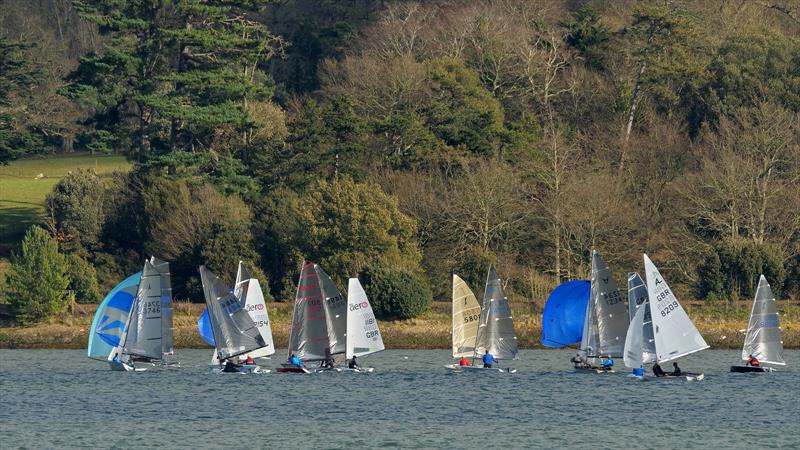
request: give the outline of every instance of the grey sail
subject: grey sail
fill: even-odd
[[[323,306],[325,297],[323,291],[321,280],[316,269],[316,263],[306,262],[301,271],[294,305],[292,323],[288,348],[288,355],[293,354],[305,361],[323,360],[330,356],[330,339],[328,331],[328,321],[325,307]]]
[[[765,277],[761,275],[755,297],[746,334],[741,356],[743,360],[748,360],[751,354],[761,362],[778,365],[785,365],[783,344],[781,336],[780,323],[775,300],[770,286]]]
[[[161,307],[162,339],[162,355],[172,355],[174,351],[173,324],[173,315],[171,277],[169,267],[169,263],[158,259],[153,256],[149,261],[158,272],[161,278]]]
[[[259,349],[267,345],[250,316],[236,297],[218,277],[203,266],[201,266],[200,271],[203,287],[218,356],[220,361]]]
[[[593,296],[590,296],[587,307],[584,319],[584,323],[580,347],[580,351],[582,358],[587,360],[591,358],[595,358],[599,356],[599,349],[600,343],[599,328],[597,318],[595,302]]]
[[[329,337],[329,350],[332,355],[346,353],[347,313],[347,301],[331,279],[318,264],[315,267],[322,284],[322,290],[324,297],[324,305]]]
[[[619,289],[608,267],[597,251],[593,251],[592,266],[591,295],[590,299],[593,303],[597,321],[599,341],[598,355],[622,358],[624,351],[625,339],[629,322],[626,306]]]
[[[515,359],[518,351],[517,344],[517,339],[514,327],[512,315],[508,302],[503,290],[501,281],[494,268],[490,266],[487,278],[476,342],[475,351],[476,356],[482,356],[488,350],[496,359]]]
[[[157,360],[162,358],[162,299],[161,276],[154,266],[146,260],[143,270],[136,297],[133,304],[123,348],[123,354],[146,359]]]
[[[643,316],[642,330],[643,336],[642,341],[643,363],[649,363],[655,361],[655,341],[652,324],[652,319],[650,309],[648,305],[648,298],[647,289],[644,282],[638,273],[628,273],[628,308],[630,316],[635,316],[640,309],[644,309]],[[634,317],[631,317],[632,322]]]

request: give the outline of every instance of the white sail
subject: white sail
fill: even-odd
[[[452,310],[452,358],[469,357],[475,356],[475,344],[478,330],[481,308],[474,294],[463,279],[453,273]]]
[[[348,284],[347,307],[346,358],[350,359],[354,356],[364,356],[384,350],[384,346],[375,316],[364,290],[357,278],[350,278]]]
[[[596,316],[598,340],[597,355],[616,357],[622,357],[626,333],[628,328],[628,317],[626,311],[626,307],[619,290],[610,270],[597,251],[593,251],[592,260],[591,301],[594,306],[594,312]]]
[[[655,361],[655,342],[650,311],[648,304],[648,296],[647,289],[639,274],[634,272],[628,274],[628,308],[631,321],[640,308],[644,310],[642,326],[642,341],[643,359],[644,363],[650,363]]]
[[[259,331],[264,341],[266,346],[260,349],[254,351],[249,355],[254,358],[265,357],[274,354],[275,350],[270,322],[267,309],[262,291],[258,280],[254,278],[250,278],[241,282],[240,287],[240,294],[244,301],[244,308],[252,319],[254,324]]]
[[[584,324],[580,347],[581,356],[585,360],[599,356],[599,348],[600,344],[599,329],[597,318],[594,296],[590,295],[584,319]]]
[[[643,321],[645,308],[639,308],[631,321],[627,332],[624,350],[624,356],[623,358],[625,366],[629,368],[637,368],[642,367],[644,363],[643,352]]]
[[[775,300],[769,284],[763,274],[761,274],[753,305],[741,355],[743,360],[748,360],[751,354],[761,362],[778,365],[785,365],[779,318]]]
[[[709,348],[709,346],[700,334],[655,266],[645,253],[644,261],[649,301],[655,340],[656,360],[660,363],[672,360]]]
[[[159,259],[151,255],[150,262],[159,273],[161,280],[161,312],[162,334],[162,351],[163,355],[172,355],[174,352],[172,295],[171,278],[169,263]]]

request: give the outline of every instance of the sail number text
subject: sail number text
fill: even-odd
[[[475,314],[473,315],[469,315],[464,317],[464,323],[468,323],[479,320],[480,315],[479,314]]]

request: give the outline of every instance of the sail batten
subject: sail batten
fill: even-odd
[[[357,278],[350,278],[348,282],[347,309],[346,359],[351,359],[355,356],[364,356],[384,350],[384,345],[374,313],[364,290]]]
[[[249,314],[245,310],[242,304],[219,278],[202,265],[200,271],[208,311],[217,351],[220,361],[257,350],[266,346],[265,341]]]
[[[700,334],[655,266],[645,253],[644,261],[648,295],[648,304],[651,314],[654,333],[656,353],[656,359],[659,363],[673,360],[706,349],[710,347]]]
[[[452,301],[452,357],[457,358],[475,355],[475,346],[481,310],[480,305],[471,289],[467,286],[466,282],[457,275],[453,274],[452,279],[453,284]]]
[[[597,251],[593,251],[592,258],[592,268],[591,295],[584,328],[584,336],[581,347],[585,357],[607,356],[614,357],[622,357],[629,320],[626,313],[626,308],[618,287],[612,275],[610,270]]]
[[[497,359],[516,359],[518,349],[516,336],[511,311],[502,287],[502,283],[493,266],[490,266],[487,278],[486,286],[476,340],[475,351],[475,356],[483,356],[487,351]]]
[[[775,300],[769,284],[763,274],[760,277],[753,304],[741,355],[742,360],[748,360],[751,354],[762,362],[777,365],[785,365],[783,344],[781,338],[780,321]]]

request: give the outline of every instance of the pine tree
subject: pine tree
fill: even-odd
[[[63,310],[67,305],[67,298],[65,291],[69,283],[69,278],[66,273],[66,261],[63,255],[58,252],[58,243],[39,226],[31,226],[23,239],[21,253],[12,256],[12,262],[6,282],[6,297],[9,301],[16,318],[23,325],[31,324],[45,319]]]
[[[230,133],[239,136],[242,145],[246,145],[247,131],[255,126],[248,113],[247,101],[269,98],[272,86],[259,66],[274,53],[277,41],[262,24],[248,18],[247,12],[265,4],[264,0],[209,1],[205,0],[75,0],[75,7],[83,18],[99,25],[102,33],[110,35],[104,52],[83,57],[79,66],[72,74],[62,93],[93,108],[94,145],[100,148],[129,148],[134,159],[144,163],[166,166],[173,172],[180,166],[197,166],[218,159],[223,147],[227,150]]]

